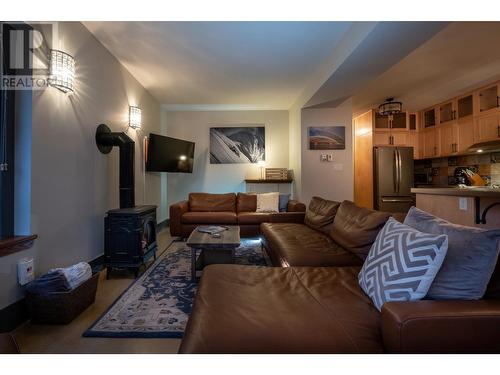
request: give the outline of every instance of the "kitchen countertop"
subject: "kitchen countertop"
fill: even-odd
[[[469,187],[465,188],[451,187],[430,187],[428,188],[412,188],[410,192],[417,194],[445,195],[450,196],[473,197],[483,197],[500,198],[500,189],[497,189],[489,187]]]

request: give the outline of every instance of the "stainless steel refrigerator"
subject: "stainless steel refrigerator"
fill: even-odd
[[[374,203],[375,209],[388,212],[407,212],[410,207],[415,203],[410,190],[413,186],[414,164],[412,147],[374,147]]]

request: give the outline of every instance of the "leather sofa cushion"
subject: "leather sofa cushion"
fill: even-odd
[[[236,195],[233,193],[221,194],[199,193],[189,193],[189,205],[190,211],[195,212],[219,212],[236,211]]]
[[[335,217],[330,235],[334,241],[363,260],[367,257],[369,251],[378,233],[384,226],[391,214],[385,212],[369,210],[369,209],[357,206],[352,201],[343,201],[339,207]]]
[[[493,273],[488,285],[486,292],[484,296],[485,299],[500,299],[500,256],[499,256]]]
[[[362,265],[361,260],[354,255],[348,252],[334,242],[330,237],[303,224],[291,223],[263,223],[261,226],[261,232],[265,237],[267,251],[274,253],[268,255],[279,265],[286,267],[291,266],[351,266]]]
[[[334,220],[335,215],[340,204],[340,202],[332,201],[323,199],[315,196],[311,200],[307,209],[304,223],[308,226],[314,229],[323,231],[323,232],[327,233],[331,230],[331,226]]]
[[[383,353],[380,325],[380,315],[359,287],[357,279],[359,267],[281,268],[229,265],[212,265],[205,268],[180,349],[181,353]]]
[[[237,215],[233,212],[187,212],[182,215],[181,222],[184,224],[237,224]]]
[[[238,224],[243,225],[253,224],[254,225],[258,225],[264,222],[268,222],[270,219],[270,214],[268,213],[245,212],[244,212],[241,212],[237,214],[238,220]]]
[[[257,195],[255,194],[242,193],[238,193],[237,198],[237,212],[255,212],[257,208]]]

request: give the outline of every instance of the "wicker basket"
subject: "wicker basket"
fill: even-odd
[[[27,301],[31,316],[32,323],[39,324],[68,324],[76,317],[95,301],[95,297],[99,278],[99,273],[95,273],[92,277],[74,289],[68,292],[58,292],[43,296],[27,293]]]

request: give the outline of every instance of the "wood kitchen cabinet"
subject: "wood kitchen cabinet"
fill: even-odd
[[[456,117],[455,101],[450,101],[439,106],[439,123],[441,124],[456,120],[455,119]]]
[[[408,115],[408,129],[411,130],[417,130],[417,114],[415,113],[411,113],[409,114]]]
[[[390,132],[384,131],[374,131],[373,134],[373,144],[376,146],[381,146],[392,145],[392,140]]]
[[[381,115],[377,112],[375,112],[375,116],[374,114],[375,119],[373,128],[376,130],[381,129],[389,129],[390,127],[389,119],[388,116],[385,116]]]
[[[433,129],[426,129],[421,133],[422,135],[421,137],[422,145],[420,146],[423,152],[422,153],[423,158],[432,158],[440,155],[439,145],[440,147],[439,136],[439,130]]]
[[[408,131],[400,131],[394,130],[389,132],[387,131],[373,131],[373,142],[374,146],[408,146]]]
[[[433,127],[436,125],[436,110],[435,108],[431,108],[429,109],[424,111],[423,114],[423,124],[422,128],[426,128]]]
[[[458,139],[454,142],[458,143],[457,149],[459,153],[465,152],[469,147],[475,143],[474,132],[474,120],[470,115],[469,117],[458,120],[456,125],[457,129],[457,133]]]
[[[408,131],[407,142],[407,146],[412,147],[413,147],[413,151],[414,159],[421,159],[422,157],[419,146],[419,134],[415,131],[410,131],[409,133]]]
[[[375,119],[374,111],[371,110],[353,119],[353,124],[355,137],[354,142],[354,202],[359,206],[373,209],[373,150],[375,135],[373,131]],[[386,136],[388,132],[383,132]]]
[[[439,156],[448,156],[467,151],[467,150],[474,142],[474,128],[472,119],[465,120],[462,120],[444,125],[439,128],[439,142],[440,146],[439,151],[440,151]]]
[[[500,113],[496,112],[489,115],[479,116],[481,117],[476,118],[475,135],[475,140],[480,142],[500,139]]]
[[[440,156],[444,156],[451,155],[458,152],[458,128],[456,123],[450,123],[440,127],[437,131],[439,132]]]
[[[473,115],[474,111],[473,98],[473,94],[469,94],[458,98],[457,103],[457,119],[459,120]]]
[[[480,114],[484,114],[493,112],[497,111],[500,105],[499,100],[500,100],[499,93],[499,85],[500,84],[496,83],[481,89],[477,91],[477,101]]]
[[[391,123],[391,129],[395,129],[406,130],[407,128],[407,114],[406,112],[402,112],[400,113],[394,114]]]

